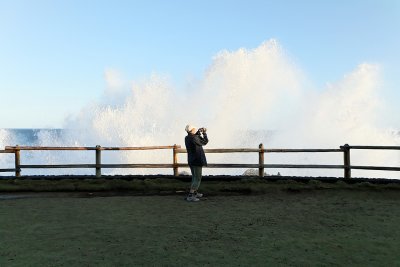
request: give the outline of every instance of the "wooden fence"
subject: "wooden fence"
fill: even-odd
[[[0,153],[11,153],[15,155],[15,167],[7,169],[0,169],[0,172],[15,172],[16,177],[21,176],[21,169],[41,169],[64,168],[92,168],[96,170],[96,176],[101,177],[103,168],[172,168],[175,176],[179,176],[179,168],[188,167],[188,164],[178,163],[178,154],[183,153],[187,153],[186,149],[182,149],[180,145],[166,146],[126,147],[103,147],[99,146],[93,147],[43,147],[21,146],[6,146],[4,150],[0,150]],[[259,157],[258,163],[250,164],[233,164],[225,163],[221,164],[209,163],[207,168],[255,168],[259,170],[259,176],[263,177],[265,168],[283,169],[287,168],[308,169],[343,169],[344,173],[343,178],[351,178],[351,169],[391,171],[400,171],[400,167],[368,166],[357,166],[351,165],[350,156],[350,150],[355,149],[388,150],[400,150],[400,146],[351,146],[346,144],[338,149],[265,149],[262,143],[258,148],[243,148],[221,149],[204,149],[205,153],[258,153]],[[21,164],[21,151],[47,151],[45,150],[58,151],[95,151],[95,164],[84,164],[34,165],[27,165]],[[172,150],[172,164],[114,164],[103,164],[101,160],[102,151],[123,151],[146,150],[163,150],[168,149]],[[298,164],[264,164],[264,153],[343,153],[343,165]]]

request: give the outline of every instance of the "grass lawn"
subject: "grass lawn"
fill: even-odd
[[[186,203],[181,195],[155,196],[135,196],[70,198],[66,197],[11,199],[0,201],[0,266],[327,266],[400,266],[400,194],[398,190],[369,190],[364,188],[357,190],[338,189],[289,191],[285,190],[275,190],[264,194],[211,196],[206,200],[196,203]]]

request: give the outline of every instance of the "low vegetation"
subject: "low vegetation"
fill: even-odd
[[[174,194],[178,191],[183,191],[187,190],[189,183],[189,178],[181,180],[170,178],[147,178],[139,179],[111,178],[103,178],[73,179],[69,178],[63,179],[8,179],[0,180],[0,192],[105,192],[109,191],[128,192],[138,194]],[[289,179],[281,178],[277,180],[261,179],[253,177],[240,179],[236,178],[231,180],[209,179],[202,182],[202,190],[209,194],[227,194],[231,193],[250,194],[259,194],[277,190],[295,190],[336,189],[341,189],[358,190],[362,189],[379,190],[400,190],[400,183],[372,183],[364,181],[360,182],[353,182],[358,179],[354,179],[351,182],[339,179],[328,182],[310,179],[312,180],[297,181]]]

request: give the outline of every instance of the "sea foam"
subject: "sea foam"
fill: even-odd
[[[207,127],[210,141],[207,148],[235,148],[242,147],[257,148],[261,142],[265,148],[338,148],[346,143],[353,145],[400,145],[396,127],[386,129],[378,124],[382,116],[388,116],[384,113],[385,99],[381,96],[382,83],[380,66],[374,64],[362,63],[340,80],[328,83],[322,88],[315,88],[304,72],[290,58],[276,40],[268,40],[255,49],[242,48],[235,51],[222,51],[215,56],[201,79],[188,82],[186,87],[178,88],[165,76],[153,74],[143,81],[135,81],[127,85],[115,70],[106,70],[108,86],[100,100],[90,103],[74,115],[67,118],[61,136],[50,131],[38,131],[36,145],[51,146],[125,146],[184,145],[185,127],[187,123]],[[162,151],[103,152],[103,163],[172,163],[172,150]],[[94,152],[47,152],[23,152],[23,163],[94,163]],[[266,154],[264,163],[343,164],[343,154]],[[399,166],[400,160],[398,152],[352,151],[352,165]],[[209,155],[207,160],[211,163],[258,163],[258,153]],[[267,173],[287,175],[301,175],[342,176],[343,170],[266,169]],[[172,170],[152,169],[109,169],[102,172],[107,174],[150,173],[172,173]],[[353,170],[353,176],[380,177],[398,177],[397,173]],[[242,174],[246,169],[205,169],[204,174]],[[3,129],[0,133],[0,145],[19,143]],[[71,173],[72,170],[50,170],[45,173]],[[74,173],[94,174],[94,170],[73,170]],[[186,162],[186,157],[183,153],[179,158],[179,162]],[[24,174],[36,171],[23,170]]]

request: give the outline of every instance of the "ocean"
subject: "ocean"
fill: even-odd
[[[16,145],[25,146],[30,146],[39,145],[40,141],[39,138],[40,134],[46,133],[47,134],[53,135],[60,138],[64,130],[60,129],[0,129],[0,142],[4,146],[8,146],[6,145],[12,146]],[[14,142],[8,144],[5,142]]]

